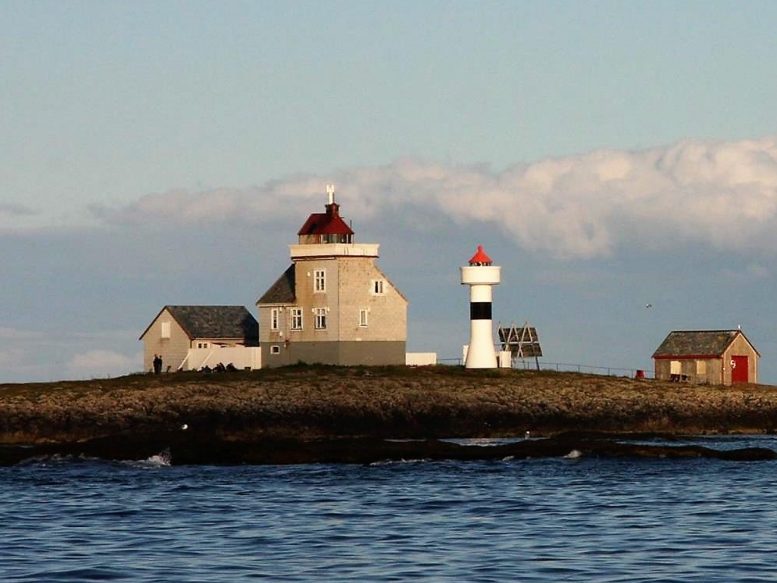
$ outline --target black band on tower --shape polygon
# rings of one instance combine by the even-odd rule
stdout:
[[[470,320],[492,320],[492,302],[470,302]]]

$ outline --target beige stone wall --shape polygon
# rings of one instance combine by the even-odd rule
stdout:
[[[163,361],[163,371],[175,372],[186,356],[190,347],[190,341],[187,335],[166,309],[156,318],[143,337],[144,347],[144,372],[154,371],[152,362],[155,354],[161,354]],[[170,322],[170,339],[161,339],[162,322]]]
[[[374,257],[339,257],[295,259],[296,305],[261,305],[258,310],[263,367],[281,366],[300,362],[317,362],[335,364],[404,364],[404,350],[407,334],[407,301],[376,265]],[[291,307],[300,307],[303,311],[303,330],[291,330]],[[315,327],[315,308],[327,308],[327,329],[318,331]],[[315,272],[320,269],[326,270],[326,288],[324,292],[315,292]],[[271,309],[281,308],[278,330],[271,330]],[[367,326],[360,326],[360,312],[363,308],[369,311]],[[383,280],[383,294],[375,294],[372,283],[376,280]],[[272,354],[271,346],[278,346],[279,353]],[[354,344],[346,347],[345,342]]]
[[[405,342],[407,338],[407,301],[371,258],[351,258],[341,260],[339,264],[340,279],[343,283],[340,298],[339,323],[340,341],[382,341]],[[366,327],[359,325],[360,309],[368,309],[368,323]],[[373,293],[373,284],[375,280],[383,280],[383,294],[377,295]]]
[[[260,344],[261,354],[261,358],[262,368],[270,368],[294,364],[297,362],[292,360],[294,355],[289,349],[290,344],[288,346],[281,342],[280,343],[272,342],[263,342]],[[272,353],[272,347],[278,346],[280,352],[276,353]]]
[[[257,307],[258,314],[259,336],[260,344],[272,342],[282,342],[288,337],[289,319],[290,317],[289,306],[283,305],[263,305]],[[271,329],[271,312],[275,308],[279,309],[279,326],[277,330]]]
[[[296,304],[283,306],[261,305],[259,309],[260,341],[265,343],[347,341],[407,341],[407,301],[375,263],[372,257],[342,257],[337,258],[301,260],[295,261],[296,293]],[[291,310],[295,306],[303,309],[303,330],[291,330]],[[328,308],[326,330],[315,329],[315,308]],[[326,292],[316,292],[314,288],[315,272],[320,269],[326,270]],[[273,331],[270,326],[271,311],[273,307],[281,307],[279,330]],[[383,280],[383,294],[377,295],[372,292],[374,280]],[[360,312],[363,308],[368,310],[368,326],[360,326]]]
[[[289,321],[289,342],[315,342],[337,340],[339,336],[338,321],[336,315],[339,308],[339,290],[340,284],[338,268],[338,259],[328,258],[316,258],[295,261],[296,293],[296,306],[303,308],[303,330],[299,331],[291,330]],[[315,330],[315,315],[313,311],[316,308],[328,308],[326,330]],[[320,269],[325,270],[326,292],[314,292],[314,272]],[[289,320],[292,315],[288,314]]]

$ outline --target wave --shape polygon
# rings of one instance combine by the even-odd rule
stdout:
[[[389,460],[391,459],[382,460],[370,463],[369,466],[373,467],[374,466],[395,465],[414,464],[427,463],[433,461],[429,458],[419,458],[415,459],[409,459]]]
[[[124,463],[133,467],[144,468],[151,468],[170,467],[172,464],[172,456],[168,447],[159,453],[151,456],[144,460],[126,461]]]

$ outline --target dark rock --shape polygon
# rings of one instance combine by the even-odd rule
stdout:
[[[353,438],[304,441],[288,439],[244,440],[225,440],[217,436],[176,431],[167,433],[127,434],[74,443],[53,444],[28,447],[12,446],[0,447],[0,465],[11,465],[30,458],[53,455],[94,457],[110,460],[138,460],[147,459],[162,452],[168,452],[174,465],[202,464],[215,465],[323,463],[368,463],[417,459],[434,460],[488,460],[563,457],[574,453],[573,457],[628,458],[708,458],[737,461],[777,460],[777,452],[766,448],[745,448],[733,450],[717,450],[700,446],[628,444],[602,437],[582,438],[569,435],[490,446],[464,445],[438,440],[390,440],[371,438]]]

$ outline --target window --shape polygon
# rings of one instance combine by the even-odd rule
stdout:
[[[291,308],[291,330],[303,330],[303,313],[302,308]]]
[[[270,353],[273,354],[280,354],[280,346],[278,345],[272,345],[270,348]]]
[[[280,308],[272,308],[271,310],[270,325],[271,330],[278,330],[279,328]]]
[[[197,344],[197,348],[202,349],[208,348],[209,346],[210,345],[206,342],[198,342]]]
[[[314,308],[315,320],[315,329],[321,330],[326,328],[326,316],[327,308]]]
[[[698,376],[706,375],[707,371],[707,365],[706,361],[702,361],[700,360],[696,362],[696,371]]]
[[[171,324],[168,320],[167,322],[162,322],[161,325],[161,338],[164,339],[169,339],[171,336]]]
[[[369,310],[364,308],[362,308],[359,312],[359,326],[362,327],[367,327],[368,325],[368,314]]]
[[[314,293],[321,293],[326,291],[326,273],[325,269],[315,269],[314,272]]]
[[[678,375],[681,374],[681,362],[679,361],[674,360],[670,362],[670,374],[674,375]]]
[[[372,280],[372,294],[377,295],[384,295],[384,280],[381,279],[377,280]]]

